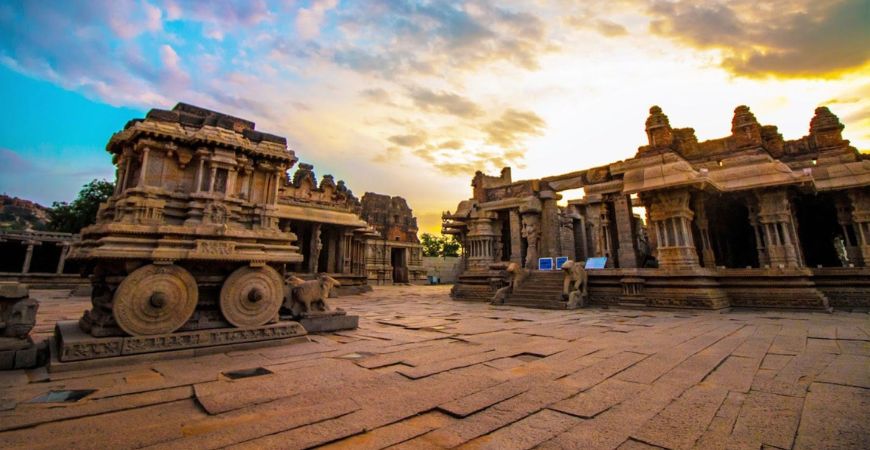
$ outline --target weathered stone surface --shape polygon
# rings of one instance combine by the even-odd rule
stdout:
[[[577,424],[581,419],[550,410],[544,409],[489,434],[471,441],[459,447],[461,449],[469,449],[518,450],[530,449]]]
[[[794,444],[794,449],[813,449],[828,448],[857,449],[870,447],[870,423],[867,419],[870,415],[870,392],[866,389],[822,383],[812,383],[803,407],[800,424]]]
[[[527,391],[542,382],[547,381],[547,377],[542,374],[540,375],[524,376],[517,379],[513,379],[487,389],[480,391],[468,396],[457,399],[439,406],[438,409],[456,417],[465,417],[482,410],[492,405],[508,399]]]
[[[345,296],[330,300],[360,319],[360,329],[321,334],[299,345],[240,348],[208,355],[191,352],[181,359],[143,358],[134,363],[57,372],[0,372],[0,446],[14,448],[156,448],[297,447],[329,445],[333,448],[441,448],[455,446],[502,448],[648,448],[652,446],[705,449],[782,447],[809,448],[863,448],[869,433],[861,419],[867,416],[863,381],[870,372],[860,346],[846,345],[842,354],[815,351],[810,342],[795,356],[768,353],[775,337],[821,334],[821,330],[866,328],[866,313],[817,314],[743,311],[727,313],[610,309],[543,311],[450,301],[447,287],[390,287],[362,296]],[[32,292],[41,303],[41,320],[52,322],[77,316],[88,300]],[[41,405],[26,402],[51,390],[97,389],[79,402]],[[624,380],[621,376],[655,358],[651,384]],[[230,380],[227,372],[259,368],[273,373]],[[398,371],[416,369],[435,373],[411,379]],[[838,347],[843,343],[868,343],[860,340],[836,340]]]
[[[758,391],[751,391],[746,397],[731,434],[731,439],[735,442],[739,442],[754,446],[767,445],[779,448],[791,448],[800,421],[803,404],[802,398],[774,394]]]
[[[645,423],[643,427],[631,436],[643,442],[671,449],[691,449],[704,432],[725,399],[728,392],[725,388],[706,386],[702,384],[690,389],[650,420]]]
[[[824,383],[838,384],[870,389],[870,374],[867,369],[870,365],[870,357],[855,355],[840,355],[816,377],[816,381]]]
[[[389,425],[321,447],[332,450],[349,449],[374,450],[381,449],[410,440],[435,429],[445,426],[450,423],[452,419],[445,415],[436,412],[432,412],[410,418],[407,420]]]
[[[638,393],[644,389],[645,385],[622,381],[615,378],[611,378],[593,387],[587,391],[582,392],[571,398],[554,404],[550,407],[555,410],[583,418],[592,418]]]

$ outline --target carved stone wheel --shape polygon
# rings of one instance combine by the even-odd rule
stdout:
[[[241,267],[228,276],[221,289],[220,296],[220,309],[227,321],[236,327],[254,327],[264,325],[276,317],[283,302],[283,281],[281,276],[274,268],[267,266],[261,267]]]
[[[141,336],[167,334],[176,330],[189,320],[196,307],[198,299],[198,288],[195,278],[185,269],[175,265],[147,265],[135,270],[121,282],[114,295],[112,312],[116,322],[122,330],[134,336]]]

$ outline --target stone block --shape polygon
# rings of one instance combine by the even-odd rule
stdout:
[[[0,299],[20,299],[28,297],[29,293],[29,289],[27,285],[21,283],[13,282],[0,282]]]
[[[15,369],[24,369],[36,367],[39,361],[38,355],[39,349],[34,343],[27,348],[15,351]]]
[[[89,284],[83,284],[77,286],[70,291],[70,297],[91,297],[92,293],[92,286]]]
[[[10,370],[14,368],[15,360],[15,356],[16,350],[4,350],[0,352],[0,370]]]
[[[329,314],[311,315],[300,319],[299,322],[309,333],[316,333],[355,329],[358,327],[359,317],[352,315],[347,315],[343,312],[340,314]]]

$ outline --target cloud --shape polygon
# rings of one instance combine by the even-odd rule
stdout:
[[[452,149],[456,150],[460,149],[464,146],[463,145],[462,141],[455,139],[450,139],[452,140],[445,141],[438,145],[438,148],[445,149]]]
[[[360,96],[367,100],[375,103],[386,104],[393,104],[391,97],[388,92],[384,89],[380,88],[368,88],[370,89],[365,89],[359,92]]]
[[[409,96],[413,101],[416,106],[425,111],[444,113],[466,118],[470,118],[479,116],[483,114],[482,108],[470,100],[454,93],[444,92],[436,92],[423,88],[418,87],[409,89]]]
[[[401,158],[402,154],[402,149],[398,147],[392,146],[387,148],[386,148],[384,152],[376,155],[372,160],[379,163],[394,163]]]
[[[19,175],[31,171],[35,169],[35,166],[29,161],[20,156],[19,154],[9,149],[0,147],[0,173],[13,174]]]
[[[773,8],[756,7],[755,1],[742,0],[728,3],[687,1],[677,2],[652,1],[648,9],[654,18],[650,23],[650,32],[680,41],[701,49],[718,49],[723,52],[722,67],[740,76],[824,77],[859,68],[870,62],[870,25],[870,6],[866,0],[849,0],[820,2],[808,0]]]
[[[503,62],[529,70],[538,69],[540,56],[556,48],[548,38],[546,25],[540,18],[530,13],[510,11],[493,6],[486,1],[461,5],[444,2],[419,3],[403,0],[368,1],[354,6],[339,17],[339,28],[353,34],[332,56],[336,63],[352,70],[392,79],[403,74],[418,74],[437,75],[449,70],[472,70],[488,65]]]
[[[525,137],[536,135],[541,135],[546,127],[546,122],[534,112],[509,109],[502,114],[499,119],[487,123],[483,128],[487,135],[487,142],[507,149],[516,148]]]
[[[243,28],[255,26],[270,19],[272,15],[266,0],[213,0],[209,1],[187,0],[162,0],[162,6],[166,13],[165,16],[167,21],[182,21],[197,22],[202,25],[202,36],[219,41],[223,40],[228,32],[237,33]]]
[[[410,125],[405,134],[395,134],[388,137],[387,141],[392,145],[383,153],[375,157],[376,162],[393,162],[403,152],[408,152],[443,174],[450,176],[468,176],[479,170],[493,171],[508,166],[523,168],[526,149],[524,142],[526,138],[542,134],[547,122],[533,112],[507,108],[498,118],[481,123],[468,123],[456,128],[433,127],[426,129]],[[442,136],[451,136],[446,141]]]
[[[583,15],[573,16],[569,16],[564,22],[573,28],[582,29],[591,29],[606,37],[619,37],[628,35],[628,31],[625,26],[616,22],[607,19],[594,17],[588,13]]]
[[[428,138],[425,133],[419,133],[415,134],[395,135],[389,137],[387,140],[399,146],[406,147],[415,147],[423,145],[427,142]]]
[[[320,33],[320,28],[327,12],[337,6],[337,0],[316,0],[311,3],[310,7],[301,9],[297,12],[297,16],[295,22],[297,34],[303,39],[312,39],[317,37]]]

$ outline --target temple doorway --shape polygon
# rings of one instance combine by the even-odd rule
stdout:
[[[795,199],[796,215],[798,226],[798,233],[804,255],[805,265],[809,267],[838,267],[842,266],[837,254],[834,243],[835,238],[843,239],[845,244],[848,238],[843,235],[843,230],[837,222],[837,214],[834,198],[828,194],[818,194],[816,195],[800,195]],[[851,242],[855,242],[853,235]]]
[[[408,283],[407,252],[405,248],[391,248],[391,257],[392,275],[393,283]]]
[[[27,245],[22,245],[21,241],[9,241],[7,242],[0,242],[0,252],[3,256],[0,260],[0,272],[19,273],[22,271],[23,264],[25,257]]]
[[[510,219],[509,212],[505,210],[506,211],[499,211],[498,214],[500,226],[500,239],[496,242],[497,249],[501,251],[495,253],[499,261],[510,261],[512,256]]]
[[[758,253],[754,230],[749,221],[749,210],[742,198],[730,196],[723,196],[709,199],[705,202],[709,219],[710,240],[717,266],[722,266],[730,268],[759,267]],[[696,236],[696,248],[698,242]]]

